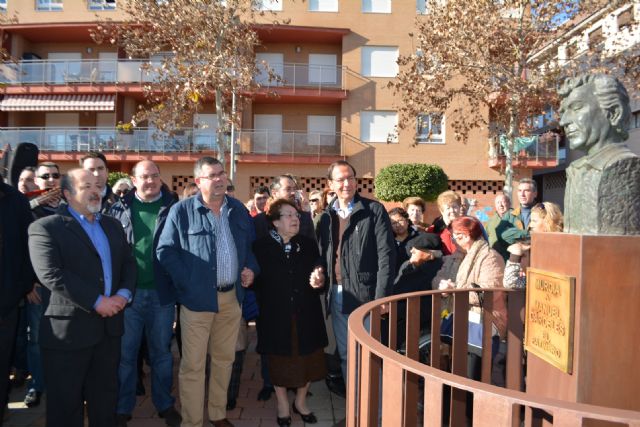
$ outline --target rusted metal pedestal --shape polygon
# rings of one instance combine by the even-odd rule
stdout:
[[[586,403],[623,409],[640,410],[640,236],[593,236],[556,233],[534,233],[532,239],[532,267],[576,278],[575,295],[575,315],[573,349],[573,374],[565,373],[532,354],[527,355],[527,393],[574,402]]]

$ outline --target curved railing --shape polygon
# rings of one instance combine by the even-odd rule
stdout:
[[[629,426],[640,427],[640,412],[586,405],[533,396],[523,392],[523,353],[522,349],[524,302],[524,291],[505,290],[508,301],[508,314],[505,386],[492,385],[502,378],[492,378],[491,337],[492,326],[487,315],[483,319],[484,336],[483,340],[481,381],[467,379],[467,337],[469,301],[468,293],[478,289],[449,291],[454,313],[465,313],[454,317],[454,337],[450,351],[451,372],[444,366],[443,349],[440,333],[442,300],[440,291],[417,292],[379,299],[359,307],[349,317],[347,400],[346,426],[443,426],[532,426],[543,425],[566,426],[582,426],[585,420],[607,421]],[[427,334],[420,335],[420,298],[433,295],[430,342]],[[399,345],[398,329],[387,325],[405,325],[407,346]],[[491,311],[493,299],[484,297],[484,310]],[[482,289],[486,295],[499,290],[493,289]],[[383,305],[389,308],[383,316]]]

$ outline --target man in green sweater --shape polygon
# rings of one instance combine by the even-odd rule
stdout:
[[[109,214],[121,222],[128,240],[132,247],[137,266],[137,276],[136,289],[132,302],[125,310],[125,330],[121,346],[121,359],[119,369],[119,388],[117,412],[117,427],[126,426],[136,404],[137,358],[142,339],[142,333],[146,335],[151,367],[152,391],[152,401],[159,414],[169,426],[180,426],[181,416],[174,407],[175,399],[170,393],[173,382],[173,359],[170,348],[175,310],[176,295],[169,277],[163,270],[155,255],[158,239],[163,228],[170,207],[177,201],[177,197],[162,183],[158,166],[152,161],[144,160],[134,166],[131,178],[135,187],[110,208]]]

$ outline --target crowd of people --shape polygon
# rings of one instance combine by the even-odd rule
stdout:
[[[263,385],[257,399],[277,398],[277,425],[290,426],[292,412],[300,415],[305,423],[318,422],[306,399],[310,383],[324,378],[332,391],[343,394],[347,368],[347,323],[350,313],[362,304],[386,296],[419,290],[469,288],[524,288],[531,232],[562,231],[562,215],[557,205],[537,202],[536,181],[523,178],[518,187],[519,208],[512,210],[509,195],[497,194],[494,214],[485,225],[468,213],[467,199],[447,190],[436,198],[440,216],[427,224],[425,200],[413,196],[387,212],[383,204],[359,195],[355,167],[342,160],[329,165],[326,189],[304,193],[293,175],[285,174],[275,177],[269,187],[259,186],[246,205],[232,197],[234,188],[219,160],[203,156],[194,165],[194,181],[185,187],[180,198],[162,182],[159,166],[151,160],[138,161],[128,178],[109,186],[107,160],[101,153],[88,153],[77,168],[62,174],[57,164],[47,162],[22,170],[16,188],[0,182],[0,364],[0,412],[5,412],[11,367],[15,382],[30,375],[24,402],[27,407],[37,406],[46,392],[46,422],[49,427],[81,427],[86,410],[91,426],[126,426],[134,410],[137,395],[144,393],[142,359],[150,366],[152,403],[168,426],[203,426],[206,402],[208,419],[216,427],[232,426],[225,413],[236,406],[249,321],[256,321]],[[505,295],[494,291],[491,313],[483,313],[481,297],[470,292],[470,319],[489,315],[493,325],[492,355],[497,354],[506,329]],[[171,346],[175,335],[181,355],[177,380],[181,410],[176,407]],[[431,299],[421,301],[421,329],[430,330]],[[479,378],[480,354],[469,351],[469,377]],[[404,308],[399,309],[399,328],[404,327]]]

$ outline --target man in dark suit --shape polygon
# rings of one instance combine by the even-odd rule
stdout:
[[[41,322],[40,335],[46,390],[48,395],[46,421],[47,427],[83,427],[83,401],[87,402],[89,425],[94,426],[114,427],[118,388],[117,378],[120,350],[120,341],[124,327],[122,310],[131,298],[136,278],[136,265],[120,223],[111,217],[100,215],[102,189],[95,176],[86,170],[74,169],[62,178],[61,187],[68,204],[60,209],[59,213],[36,221],[29,228],[29,248],[33,266],[40,282],[52,292]]]

